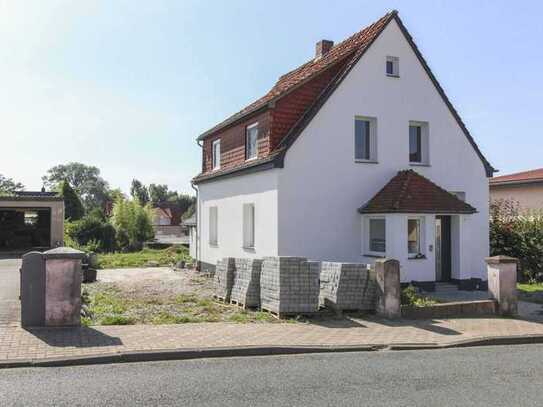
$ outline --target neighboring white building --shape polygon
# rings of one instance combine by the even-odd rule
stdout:
[[[198,186],[198,216],[197,257],[203,269],[211,269],[221,257],[303,256],[316,260],[372,263],[378,257],[391,257],[400,260],[402,281],[430,282],[451,280],[470,288],[486,278],[485,258],[489,251],[488,220],[488,179],[495,171],[484,157],[427,65],[395,11],[336,46],[325,40],[318,42],[316,58],[282,77],[267,95],[199,137],[203,144],[203,172],[192,181]]]

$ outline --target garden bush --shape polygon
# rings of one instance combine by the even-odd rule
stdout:
[[[497,200],[490,203],[490,252],[492,256],[503,255],[519,258],[520,276],[529,281],[543,281],[543,211],[521,211],[518,204],[511,200]]]
[[[113,213],[111,221],[115,229],[118,243],[120,247],[130,250],[141,250],[144,242],[154,238],[154,231],[152,225],[152,209],[148,206],[143,207],[138,201],[134,200],[130,201],[122,199],[118,199],[114,204],[113,209]]]
[[[115,230],[111,224],[97,217],[91,216],[86,216],[80,220],[73,222],[66,222],[65,227],[65,245],[89,251],[109,252],[116,249],[116,234]]]

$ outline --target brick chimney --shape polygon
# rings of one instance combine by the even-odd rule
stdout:
[[[333,41],[323,39],[323,40],[320,41],[316,43],[316,52],[315,59],[319,59],[320,58],[329,52],[332,47],[333,47],[334,43]]]

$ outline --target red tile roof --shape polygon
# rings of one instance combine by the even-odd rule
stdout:
[[[360,208],[359,212],[367,214],[370,213],[420,213],[441,214],[458,213],[471,214],[476,212],[475,208],[459,199],[453,194],[440,187],[416,172],[412,170],[402,170],[395,176],[367,203]]]
[[[520,183],[543,182],[543,168],[539,168],[541,169],[536,169],[512,174],[495,177],[489,180],[491,185],[507,184]]]
[[[279,79],[270,91],[265,95],[230,117],[204,133],[199,138],[200,140],[233,123],[249,114],[258,110],[264,107],[270,102],[274,101],[287,94],[297,86],[311,79],[330,68],[338,62],[343,61],[347,58],[352,58],[357,50],[364,48],[372,42],[391,19],[397,12],[393,11],[388,13],[372,24],[331,48],[331,50],[319,59],[313,59],[279,78]]]

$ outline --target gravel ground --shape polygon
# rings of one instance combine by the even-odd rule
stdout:
[[[97,282],[83,285],[83,291],[88,293],[88,306],[84,307],[84,323],[88,325],[164,324],[174,324],[194,322],[216,322],[220,321],[241,322],[275,322],[274,318],[266,313],[243,309],[233,305],[221,303],[213,299],[214,283],[212,278],[195,271],[186,269],[176,270],[164,267],[154,268],[120,269],[99,270]]]

